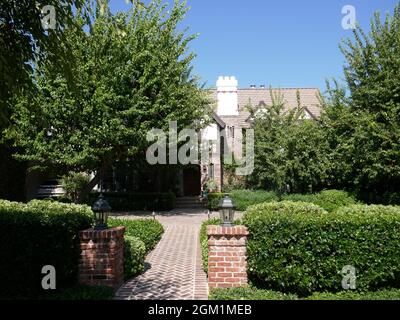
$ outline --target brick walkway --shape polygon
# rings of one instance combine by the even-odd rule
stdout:
[[[199,233],[201,222],[207,219],[207,215],[203,211],[185,210],[185,212],[179,211],[174,211],[161,216],[156,217],[164,226],[165,230],[163,237],[155,249],[146,257],[146,263],[149,268],[145,273],[126,283],[119,289],[116,295],[116,299],[127,300],[145,300],[149,299],[166,300],[200,300],[207,299],[208,292],[206,275],[202,268],[200,243],[199,240]],[[141,217],[129,215],[129,218],[135,219]]]

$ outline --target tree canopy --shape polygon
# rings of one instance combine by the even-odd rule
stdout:
[[[40,169],[57,168],[61,171],[97,172],[88,187],[88,192],[94,187],[111,164],[118,160],[144,156],[147,146],[146,135],[152,128],[167,129],[170,121],[177,121],[179,128],[191,126],[195,119],[201,119],[207,111],[208,99],[199,87],[197,78],[191,75],[191,64],[195,54],[188,51],[188,43],[195,38],[178,29],[178,23],[183,19],[187,9],[184,3],[175,2],[173,9],[168,13],[165,6],[158,0],[145,7],[135,6],[127,13],[112,14],[105,2],[95,10],[88,27],[85,20],[77,16],[74,24],[64,30],[64,40],[60,45],[69,54],[72,82],[52,63],[51,56],[45,56],[35,71],[35,90],[16,100],[14,113],[12,119],[13,126],[6,133],[21,150],[17,158],[31,161]]]
[[[270,91],[272,104],[252,113],[254,118],[253,124],[255,139],[255,168],[253,173],[248,179],[248,184],[254,187],[275,190],[281,192],[308,192],[320,188],[325,180],[327,156],[324,135],[319,123],[309,119],[304,119],[304,111],[299,98],[297,107],[289,110],[285,107],[283,98],[280,93]]]
[[[31,90],[33,69],[37,59],[45,54],[52,55],[53,62],[61,68],[66,62],[65,51],[60,51],[58,44],[62,40],[64,27],[73,23],[73,9],[80,13],[86,12],[85,5],[85,1],[81,0],[38,0],[34,1],[28,0],[3,0],[0,5],[0,83],[1,87],[0,94],[0,128],[7,126],[12,107],[10,100],[14,95]],[[48,21],[46,16],[51,12],[46,9],[50,6],[54,8],[55,18],[55,25],[48,29],[44,28],[42,22]]]
[[[371,21],[371,31],[367,34],[359,26],[354,32],[354,39],[348,39],[342,43],[341,48],[347,61],[344,70],[349,95],[345,93],[345,88],[336,87],[328,90],[330,94],[325,107],[325,115],[323,119],[327,136],[331,146],[332,159],[336,165],[332,176],[337,178],[332,182],[363,192],[379,194],[390,192],[399,191],[400,178],[400,32],[400,4],[395,9],[393,16],[388,13],[383,23],[378,12]]]

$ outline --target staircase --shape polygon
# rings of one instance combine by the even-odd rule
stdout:
[[[204,208],[202,202],[201,202],[199,197],[178,197],[180,198],[176,198],[176,203],[175,208],[178,209],[199,209]]]

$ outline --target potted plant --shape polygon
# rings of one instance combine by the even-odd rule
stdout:
[[[208,179],[205,184],[204,190],[206,190],[210,193],[215,192],[217,190],[218,186],[217,182],[213,179]]]

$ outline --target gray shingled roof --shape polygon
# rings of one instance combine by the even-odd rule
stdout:
[[[285,102],[285,106],[289,109],[297,107],[297,97],[296,92],[299,91],[300,95],[301,105],[306,108],[313,118],[319,118],[321,113],[318,97],[319,93],[319,89],[315,88],[283,88],[279,89],[273,88],[272,93],[279,93],[282,95]],[[266,105],[272,105],[270,90],[269,88],[251,88],[249,89],[238,89],[238,101],[240,113],[240,117],[248,117],[249,113],[245,110],[245,106],[251,101],[252,106],[257,106],[263,103]],[[210,93],[216,102],[217,97],[217,89],[212,89]],[[225,117],[220,117],[224,120]]]

